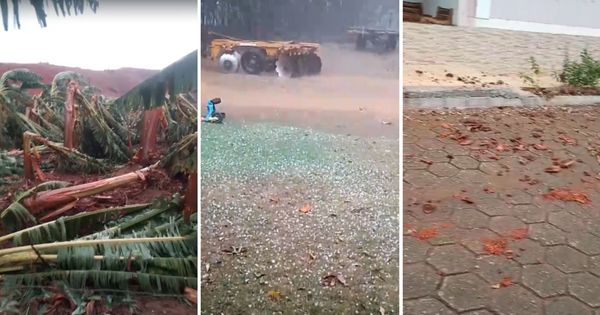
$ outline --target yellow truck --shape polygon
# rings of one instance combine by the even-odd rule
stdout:
[[[227,73],[236,72],[241,68],[245,73],[256,75],[266,72],[270,72],[275,71],[280,77],[296,77],[308,75],[316,75],[321,72],[322,64],[321,59],[318,55],[319,44],[313,43],[274,41],[255,41],[238,39],[221,35],[214,36],[226,38],[216,38],[211,41],[208,51],[211,59],[218,61],[220,69]]]

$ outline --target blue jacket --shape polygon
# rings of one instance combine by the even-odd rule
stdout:
[[[215,106],[213,102],[209,100],[207,104],[207,113],[205,117],[207,119],[212,117],[212,116],[215,112]]]

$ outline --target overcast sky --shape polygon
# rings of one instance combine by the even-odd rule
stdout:
[[[40,28],[30,1],[21,1],[21,28],[17,29],[12,18],[12,6],[9,0],[10,15],[9,31],[5,32],[0,26],[0,62],[31,63],[43,62],[65,66],[71,66],[95,70],[116,69],[123,67],[129,67],[149,69],[161,69],[199,47],[199,26],[197,20],[197,1],[191,0],[162,1],[156,0],[119,1],[113,0],[100,0],[100,4],[95,15],[89,8],[86,0],[85,14],[77,16],[57,16],[50,0],[50,7],[46,8],[48,27]]]

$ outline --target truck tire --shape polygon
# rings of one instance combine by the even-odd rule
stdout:
[[[255,51],[245,51],[241,56],[241,65],[245,72],[249,74],[257,75],[264,71],[266,59],[263,54]]]
[[[225,73],[232,73],[237,72],[237,71],[239,67],[239,61],[237,57],[233,54],[227,53],[223,53],[219,58],[219,68]]]

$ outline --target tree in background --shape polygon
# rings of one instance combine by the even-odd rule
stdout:
[[[368,1],[358,0],[201,0],[202,14],[202,26],[204,31],[209,30],[235,36],[253,39],[298,40],[304,39],[315,40],[339,36],[350,26],[360,26],[398,29],[399,1],[395,0],[372,0]]]
[[[73,14],[77,15],[84,13],[85,2],[87,2],[91,10],[95,13],[99,5],[99,0],[52,0],[53,7],[57,15],[62,14],[64,16]],[[47,0],[45,5],[44,0],[30,0],[30,4],[34,7],[37,19],[41,27],[45,27],[47,26],[45,6],[49,5]],[[9,18],[9,0],[0,0],[0,9],[4,30],[8,32]],[[14,23],[18,29],[20,27],[20,6],[21,0],[11,0]]]

